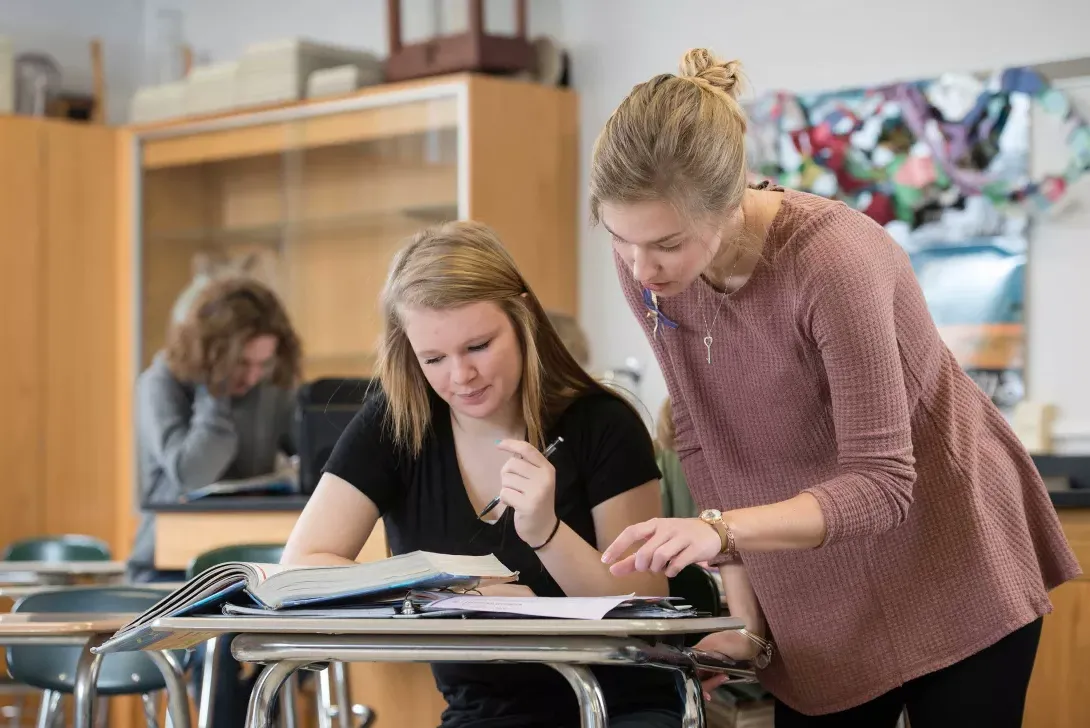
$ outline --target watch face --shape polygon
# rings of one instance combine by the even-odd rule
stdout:
[[[714,509],[708,509],[701,512],[700,518],[706,520],[713,520],[721,518],[721,511]]]

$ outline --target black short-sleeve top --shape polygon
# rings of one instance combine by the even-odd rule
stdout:
[[[381,392],[372,393],[340,438],[323,469],[354,485],[376,505],[383,518],[389,545],[395,555],[417,550],[472,555],[493,554],[509,568],[520,572],[519,581],[540,596],[564,596],[563,591],[537,558],[535,552],[517,536],[509,517],[492,524],[479,521],[464,487],[455,449],[448,405],[432,395],[432,423],[420,453],[414,456],[394,446],[386,421],[386,401]],[[660,477],[649,433],[634,409],[610,392],[595,391],[578,398],[547,428],[546,441],[564,438],[550,459],[556,471],[556,512],[563,522],[599,551],[609,544],[597,544],[591,509],[613,497]],[[572,689],[559,674],[541,665],[433,664],[436,683],[448,701],[443,726],[533,726],[579,725],[577,706]],[[652,668],[612,667],[595,669],[612,716],[645,708],[681,708],[672,674]]]

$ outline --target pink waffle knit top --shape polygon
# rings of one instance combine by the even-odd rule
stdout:
[[[762,260],[746,284],[724,301],[713,329],[712,364],[707,363],[705,318],[710,325],[721,295],[701,279],[677,296],[659,300],[660,311],[679,326],[660,325],[654,336],[641,289],[619,257],[615,260],[628,302],[649,336],[672,398],[677,446],[690,490],[699,506],[726,510],[784,501],[806,491],[816,496],[827,523],[827,539],[815,550],[741,553],[778,652],[760,678],[764,686],[792,708],[811,715],[837,711],[863,703],[909,680],[962,660],[1051,610],[1047,590],[1081,573],[1034,464],[998,410],[963,371],[939,337],[906,254],[876,222],[841,203],[788,189],[766,240]]]

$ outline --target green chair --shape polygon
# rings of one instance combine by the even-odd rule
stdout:
[[[65,535],[61,536],[28,538],[10,543],[0,555],[0,561],[23,561],[52,562],[75,561],[108,561],[111,557],[110,549],[106,543],[98,539],[83,535]],[[34,692],[5,675],[0,678],[0,688],[15,695],[15,701],[8,711],[10,719],[15,722],[21,721],[24,702],[23,691]],[[64,579],[42,578],[43,582],[58,582]]]
[[[9,561],[37,561],[50,562],[73,561],[108,561],[112,558],[109,546],[99,539],[83,535],[62,535],[64,536],[30,538],[17,541],[8,545],[0,556],[0,560]]]
[[[82,648],[73,646],[12,646],[5,649],[8,671],[14,680],[44,691],[38,721],[38,726],[54,726],[62,695],[74,693],[77,668]],[[22,598],[12,608],[12,613],[141,613],[160,601],[167,592],[148,588],[88,586],[37,592]],[[166,688],[166,680],[152,658],[141,652],[109,654],[103,657],[96,684],[98,693],[103,698],[124,695],[142,695],[150,720],[156,709],[151,694]],[[185,669],[188,658],[185,650],[171,651],[169,658],[179,673]]]
[[[283,544],[267,544],[248,544],[232,545],[216,548],[200,554],[191,561],[186,570],[186,580],[192,579],[212,567],[231,561],[279,564],[284,548]]]
[[[205,571],[221,564],[234,561],[262,563],[279,563],[284,548],[283,544],[264,543],[230,545],[209,550],[198,555],[189,564],[186,571],[186,579],[191,580]],[[209,728],[213,723],[213,710],[215,697],[217,652],[229,648],[231,635],[222,635],[208,641],[205,645],[200,686],[199,691],[197,728]],[[284,694],[286,698],[282,707],[289,717],[288,724],[294,726],[295,698],[293,689],[287,689]]]

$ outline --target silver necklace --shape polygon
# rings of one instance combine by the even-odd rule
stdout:
[[[716,323],[723,304],[729,295],[726,289],[726,285],[731,279],[745,251],[741,251],[737,257],[731,269],[724,282],[724,289],[721,294],[719,304],[714,315],[711,326],[708,325],[705,308],[703,304],[703,297],[702,288],[698,290],[698,305],[700,306],[702,317],[706,331],[706,335],[703,340],[707,352],[706,359],[707,364],[711,364],[711,349],[713,341],[713,337],[711,332]]]

